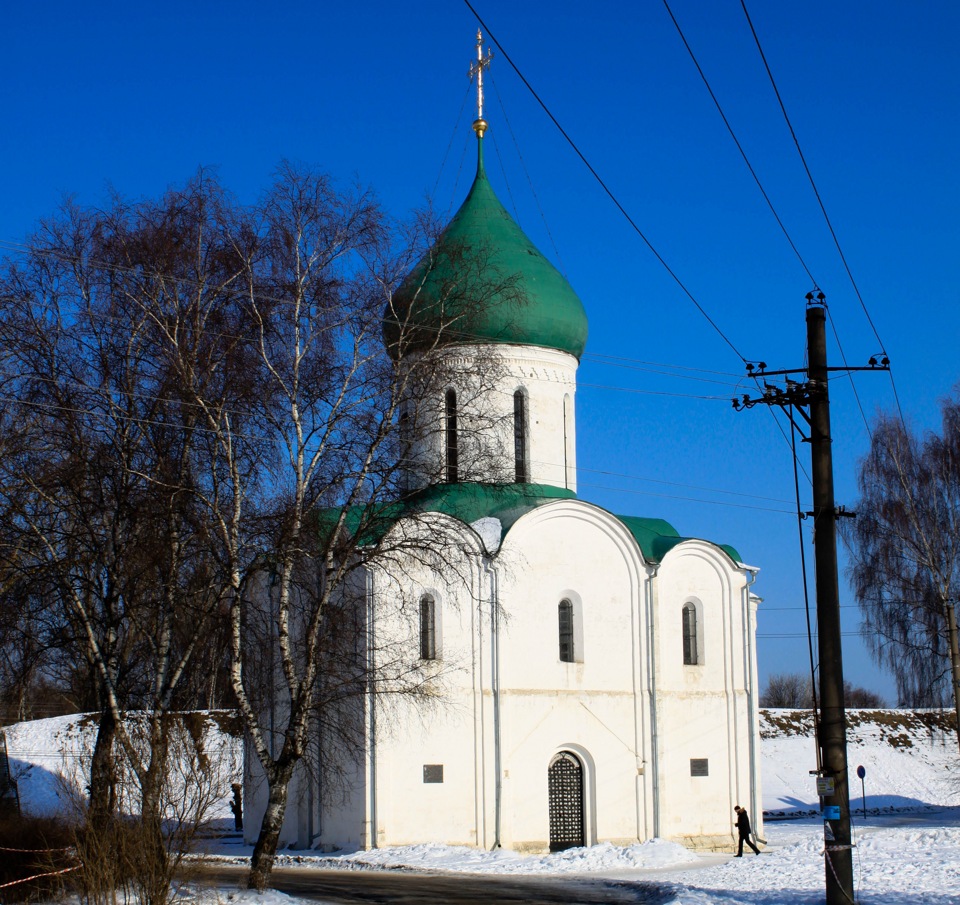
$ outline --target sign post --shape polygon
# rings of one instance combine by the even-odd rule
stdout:
[[[866,772],[864,766],[861,765],[857,767],[857,774],[861,781],[862,793],[862,807],[864,822],[866,819],[866,807],[865,786],[864,781]]]

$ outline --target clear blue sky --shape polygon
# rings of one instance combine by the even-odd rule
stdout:
[[[199,165],[217,167],[224,184],[249,201],[268,184],[274,165],[286,157],[374,187],[389,210],[401,215],[432,195],[441,209],[461,203],[475,160],[467,77],[478,22],[460,0],[237,3],[8,3],[3,15],[0,242],[8,249],[69,192],[85,205],[102,202],[109,185],[130,196],[151,196],[190,177]],[[620,513],[664,517],[685,534],[733,544],[760,572],[760,672],[802,671],[807,663],[790,450],[767,409],[735,413],[728,402],[743,374],[741,361],[687,298],[608,200],[500,54],[496,56],[487,92],[488,171],[501,198],[541,250],[557,262],[585,303],[592,331],[580,372],[578,430],[581,496]],[[956,348],[960,329],[958,132],[960,7],[954,0],[844,2],[753,0],[747,5],[848,262],[889,358],[905,413],[919,429],[936,427],[941,399],[960,377]],[[661,2],[474,0],[493,33],[680,279],[743,356],[779,369],[804,361],[804,296],[811,285],[743,164]],[[776,208],[824,292],[848,363],[861,364],[881,349],[840,262],[780,112],[738,0],[672,0],[672,8]],[[867,432],[848,380],[832,382],[837,503],[854,506],[856,461],[867,449]],[[893,698],[893,683],[872,665],[858,637],[859,617],[842,575],[846,677]],[[856,379],[866,417],[894,404],[890,379],[877,373]],[[837,343],[831,339],[831,364],[841,363]],[[631,360],[612,367],[601,355]]]

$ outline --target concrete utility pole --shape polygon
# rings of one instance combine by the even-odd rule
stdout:
[[[748,395],[732,400],[736,411],[759,404],[781,406],[793,420],[793,412],[799,413],[808,425],[811,448],[813,500],[814,535],[819,657],[820,712],[817,743],[821,752],[818,787],[823,802],[826,897],[827,905],[852,905],[854,900],[845,717],[836,536],[837,517],[853,515],[835,507],[828,381],[830,371],[888,370],[886,357],[880,364],[871,358],[869,368],[828,368],[827,363],[825,321],[827,316],[823,292],[808,293],[806,315],[808,367],[781,371],[767,371],[765,363],[747,365],[748,376],[758,379],[776,376],[786,377],[786,389],[764,382],[763,396],[751,399]],[[799,383],[789,378],[789,374],[806,374],[806,383]]]
[[[823,798],[824,816],[826,889],[828,905],[843,905],[854,901],[842,657],[836,536],[837,513],[834,496],[824,304],[813,304],[811,299],[806,311],[811,454],[820,684],[820,735],[818,740],[824,777],[828,782]]]

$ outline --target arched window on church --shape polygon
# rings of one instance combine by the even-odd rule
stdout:
[[[515,483],[527,483],[529,479],[529,474],[527,458],[527,430],[526,399],[522,390],[517,390],[514,394],[514,442],[515,464]]]
[[[700,661],[700,654],[698,640],[698,625],[696,605],[692,602],[688,602],[683,605],[682,614],[683,658],[684,665],[698,665]]]
[[[421,597],[419,606],[420,626],[420,659],[425,660],[437,660],[437,617],[435,600],[431,595],[426,594]]]
[[[559,627],[559,658],[561,662],[576,662],[575,639],[574,606],[570,599],[561,600],[558,607]]]
[[[447,483],[458,483],[459,477],[458,460],[459,456],[458,441],[458,423],[456,391],[451,388],[445,392],[445,470]]]

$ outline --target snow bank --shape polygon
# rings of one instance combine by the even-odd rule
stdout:
[[[698,863],[698,856],[678,844],[660,839],[652,839],[640,844],[619,847],[606,842],[590,847],[574,848],[548,855],[521,855],[506,849],[489,851],[466,847],[425,844],[375,850],[325,858],[330,866],[359,865],[388,869],[454,870],[460,872],[511,874],[591,874],[638,870],[660,869]],[[302,857],[293,856],[290,861],[306,863]]]
[[[85,798],[89,779],[89,768],[97,733],[97,716],[79,714],[19,723],[1,729],[5,736],[12,777],[17,784],[22,812],[38,816],[73,816]],[[242,781],[242,744],[238,720],[230,713],[217,711],[179,714],[176,731],[183,736],[173,748],[182,752],[172,762],[168,795],[171,802],[171,818],[185,805],[189,806],[201,794],[211,799],[210,806],[204,809],[207,819],[222,820],[230,816],[229,801],[232,783]],[[135,783],[128,770],[121,783],[121,800],[127,812],[136,810]],[[131,730],[135,732],[135,719],[131,717]]]
[[[865,790],[867,814],[896,813],[945,806],[960,806],[960,778],[957,739],[951,716],[939,711],[851,710],[848,715],[848,763],[850,778],[850,803],[852,812],[863,812]],[[809,772],[817,767],[812,717],[809,711],[769,709],[760,713],[763,805],[766,819],[818,815],[819,807],[815,779]],[[866,772],[863,788],[856,774],[856,768],[862,765]]]

